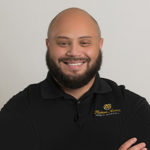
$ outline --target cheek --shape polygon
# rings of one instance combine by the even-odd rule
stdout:
[[[90,50],[89,48],[86,52],[86,55],[91,58],[92,61],[97,58],[97,57],[99,53],[99,49],[97,48],[98,49],[94,48],[96,49],[92,48]]]
[[[56,47],[50,47],[49,49],[49,53],[53,59],[54,58],[56,60],[61,57],[64,56],[65,52],[65,51],[60,48]]]
[[[49,48],[49,52],[50,56],[56,60],[64,55],[65,51],[65,50],[59,47],[58,46],[54,40],[51,40],[48,48]]]

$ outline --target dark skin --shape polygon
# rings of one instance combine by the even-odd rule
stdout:
[[[48,38],[46,41],[47,49],[49,50],[49,54],[58,67],[68,76],[71,78],[73,78],[84,74],[86,70],[90,68],[96,60],[100,50],[102,49],[103,41],[99,34],[98,28],[94,21],[91,18],[91,17],[84,12],[80,10],[72,9],[67,10],[69,11],[65,11],[58,15],[58,16],[55,20],[50,27]],[[90,89],[94,82],[95,78],[95,75],[87,84],[80,88],[76,89],[69,89],[65,87],[62,84],[61,86],[66,93],[71,95],[77,99],[78,99],[86,92]],[[84,63],[81,61],[68,62],[68,64],[63,63],[58,60],[63,57],[85,58],[89,57],[91,60],[90,62],[86,62]]]
[[[147,150],[146,145],[144,142],[138,144],[134,146],[131,146],[138,140],[136,138],[132,138],[130,139],[123,144],[121,146],[118,150]]]

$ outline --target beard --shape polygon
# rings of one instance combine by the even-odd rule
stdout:
[[[74,76],[68,75],[64,73],[61,69],[62,68],[59,68],[55,62],[51,57],[49,53],[49,50],[47,50],[46,55],[46,62],[49,72],[56,81],[62,86],[69,89],[76,89],[80,88],[84,86],[97,74],[101,67],[102,63],[102,54],[101,50],[100,50],[98,55],[96,59],[93,64],[92,64],[90,68],[89,65],[87,65],[87,70],[82,74]],[[67,57],[68,58],[63,58],[59,59],[59,62],[64,60],[80,60],[83,58],[79,58]],[[90,58],[86,58],[88,64],[90,61]],[[75,73],[77,72],[72,71]]]

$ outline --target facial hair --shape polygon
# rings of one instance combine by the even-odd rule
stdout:
[[[77,89],[82,87],[86,85],[96,74],[100,70],[102,63],[102,53],[100,49],[99,52],[99,53],[96,59],[93,64],[89,67],[89,65],[87,65],[87,69],[83,74],[74,76],[68,75],[63,72],[58,66],[50,55],[49,52],[49,50],[47,50],[46,55],[46,63],[50,73],[55,80],[62,86],[69,89]],[[67,58],[62,58],[58,60],[60,61],[64,59],[66,59],[73,60],[78,58],[69,57]],[[87,63],[88,63],[92,60],[89,58],[87,58]],[[81,59],[83,58],[79,58],[77,59]]]

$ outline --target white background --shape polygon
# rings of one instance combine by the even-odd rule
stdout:
[[[47,68],[45,62],[45,57],[46,49],[45,42],[48,25],[53,17],[62,10],[71,7],[78,7],[84,9],[90,13],[98,22],[102,31],[102,35],[104,39],[103,56],[103,65],[100,73],[101,77],[109,78],[115,81],[119,84],[124,84],[127,88],[147,98],[150,103],[150,92],[149,88],[150,84],[150,41],[150,0],[75,0],[4,0],[0,0],[0,108],[14,95],[25,88],[27,85],[38,82],[46,78]]]

